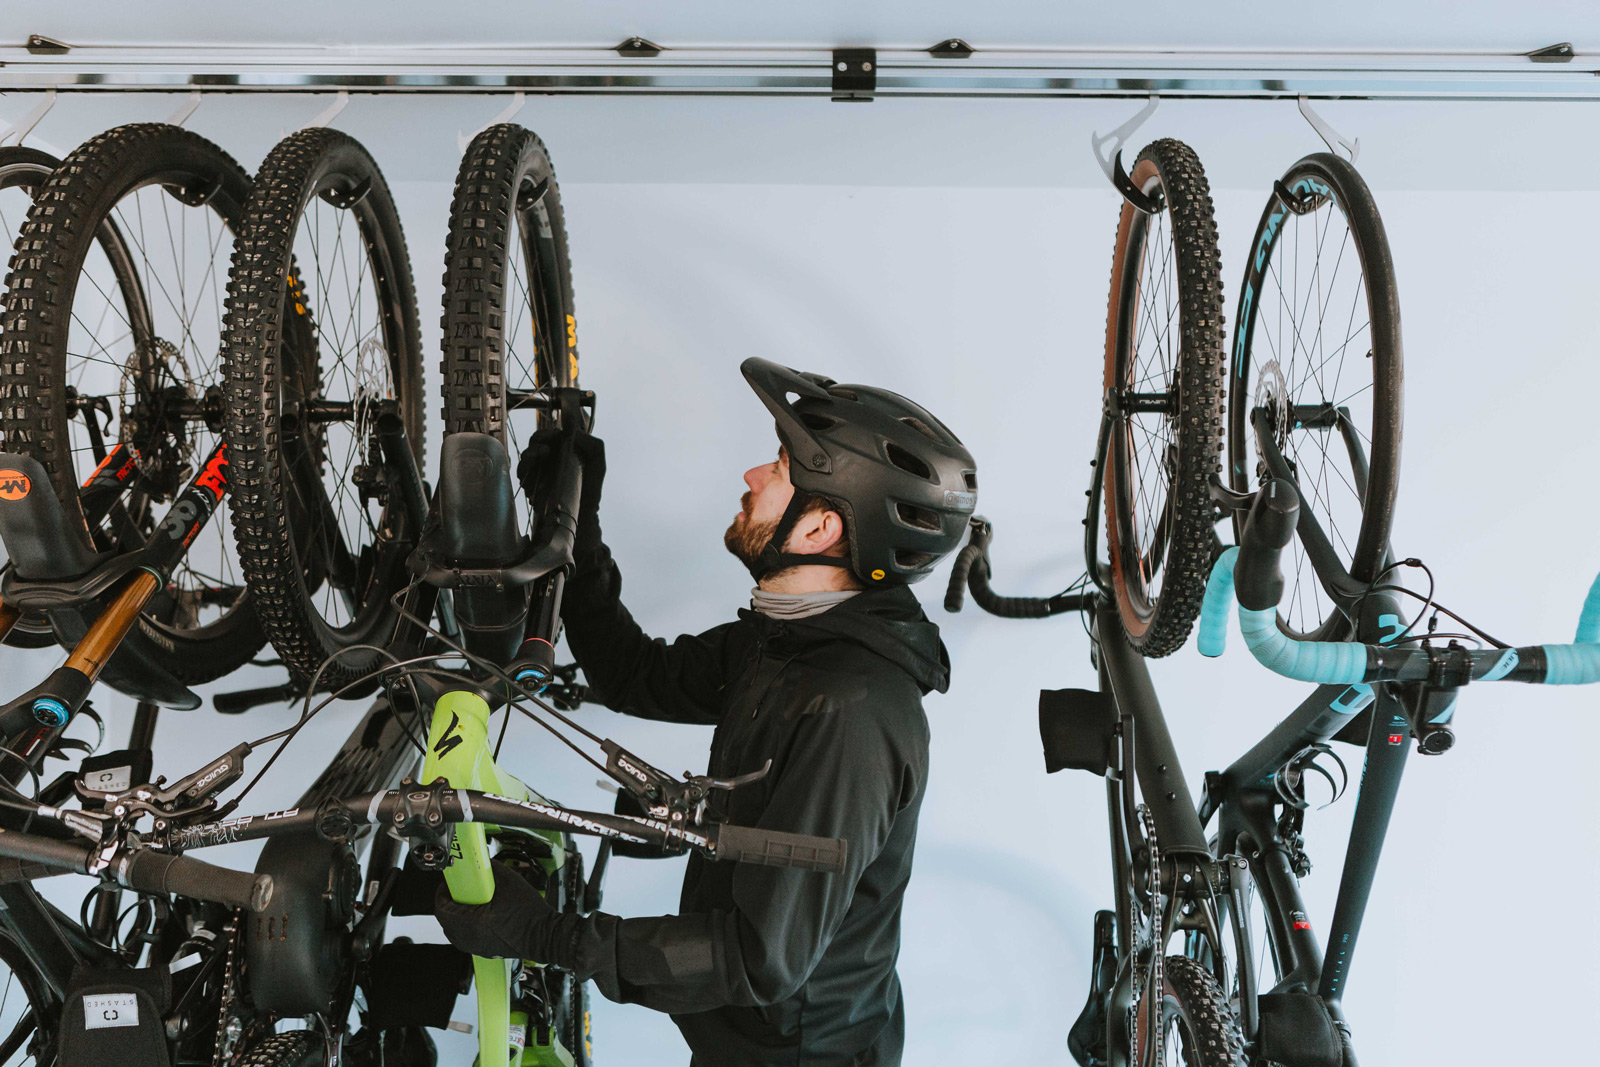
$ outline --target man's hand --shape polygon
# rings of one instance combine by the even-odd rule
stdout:
[[[435,912],[449,941],[456,947],[472,955],[491,958],[533,959],[539,962],[559,963],[549,957],[559,914],[529,882],[513,869],[499,862],[491,862],[495,890],[491,901],[481,905],[462,904],[452,898],[446,885],[442,883],[436,893]]]
[[[582,466],[583,479],[575,534],[574,557],[580,570],[597,554],[602,542],[598,513],[606,467],[604,440],[579,430],[572,438],[573,449]],[[528,441],[518,462],[517,477],[529,501],[539,501],[554,478],[553,462],[560,445],[562,431],[555,427],[546,427],[536,432]]]

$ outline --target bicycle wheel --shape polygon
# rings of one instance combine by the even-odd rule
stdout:
[[[20,945],[8,934],[0,937],[0,1042],[0,1067],[48,1067],[56,1062],[56,1033],[59,1020],[60,1004],[49,997],[45,986]]]
[[[406,582],[404,563],[418,532],[400,491],[387,486],[377,428],[380,415],[390,410],[402,420],[417,465],[422,462],[424,424],[420,336],[409,260],[393,200],[375,161],[354,139],[330,128],[311,128],[292,134],[273,149],[262,164],[230,270],[226,346],[227,434],[233,453],[234,524],[239,551],[264,627],[286,666],[306,678],[328,662],[321,684],[335,689],[373,670],[382,654],[352,645],[384,645],[393,636],[398,616],[391,598]]]
[[[1149,215],[1124,200],[1114,250],[1106,341],[1104,382],[1113,421],[1104,473],[1104,502],[1111,574],[1122,625],[1132,646],[1146,657],[1166,656],[1183,645],[1201,605],[1213,544],[1213,509],[1207,482],[1219,470],[1224,379],[1222,291],[1216,229],[1207,179],[1192,149],[1171,139],[1153,142],[1138,157],[1130,178],[1145,195],[1159,200],[1158,210]]]
[[[1319,525],[1334,559],[1360,584],[1372,581],[1384,565],[1398,484],[1401,431],[1402,367],[1400,317],[1392,260],[1380,216],[1369,190],[1352,165],[1337,156],[1320,152],[1296,162],[1276,185],[1257,228],[1241,292],[1232,359],[1228,428],[1230,483],[1243,492],[1268,477],[1255,433],[1268,432],[1299,486],[1303,506]],[[1303,536],[1293,542],[1293,568],[1279,617],[1280,627],[1291,636],[1330,639],[1345,637],[1348,627],[1310,562]],[[1252,427],[1252,414],[1260,410],[1263,430]]]
[[[1247,1067],[1242,1035],[1229,1001],[1212,974],[1194,960],[1184,956],[1169,956],[1163,961],[1160,1020],[1162,1064],[1177,1067]],[[1143,1063],[1149,1040],[1149,1021],[1153,1013],[1146,999],[1152,994],[1148,989],[1137,1006],[1132,1063]]]
[[[515,461],[530,434],[550,419],[548,411],[531,407],[543,389],[578,385],[578,357],[568,245],[559,190],[545,146],[534,133],[514,124],[500,124],[484,130],[469,144],[458,173],[447,239],[444,293],[442,374],[444,433],[474,432],[498,435]]]
[[[37,150],[19,147],[0,148],[0,236],[7,247],[13,247],[35,195],[59,163],[59,159]],[[47,620],[39,613],[20,618],[4,639],[4,644],[16,647],[39,648],[54,644],[54,638]],[[4,546],[0,544],[0,568],[5,565]]]
[[[224,264],[249,189],[250,179],[225,152],[197,135],[167,124],[134,124],[100,134],[70,154],[40,188],[16,242],[0,326],[0,431],[9,449],[30,454],[45,467],[54,491],[70,515],[82,516],[77,490],[117,442],[127,443],[138,451],[138,474],[132,490],[90,531],[99,549],[129,551],[144,543],[163,512],[219,441],[222,422],[220,339]],[[247,661],[264,642],[224,519],[218,515],[208,524],[139,622],[165,669],[189,685],[216,679]]]

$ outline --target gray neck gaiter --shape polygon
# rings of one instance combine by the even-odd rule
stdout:
[[[820,614],[859,594],[860,590],[849,590],[803,593],[782,593],[765,591],[757,587],[752,590],[751,608],[773,619],[801,619]]]

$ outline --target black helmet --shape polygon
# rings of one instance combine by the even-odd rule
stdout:
[[[844,520],[852,554],[848,566],[866,585],[907,584],[921,579],[960,542],[977,502],[975,461],[957,437],[928,411],[893,392],[864,385],[840,385],[821,375],[799,372],[758,357],[743,361],[740,371],[775,418],[777,433],[788,454],[795,496],[753,571],[756,577],[790,566],[833,562],[829,557],[783,553],[782,548],[811,495],[825,498]]]

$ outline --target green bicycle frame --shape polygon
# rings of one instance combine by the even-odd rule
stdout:
[[[452,690],[439,699],[433,712],[421,781],[427,784],[443,777],[451,787],[489,792],[517,800],[544,800],[496,764],[488,735],[489,705],[476,694]],[[511,982],[524,961],[473,957],[473,973],[477,999],[478,1067],[574,1067],[573,1054],[560,1042],[555,1025],[548,1029],[548,1044],[541,1044],[530,1030],[527,1013],[511,1010]],[[490,864],[492,839],[496,834],[511,833],[536,837],[549,846],[550,859],[538,860],[548,874],[562,867],[566,855],[561,833],[554,831],[529,831],[474,822],[458,824],[453,829],[449,863],[443,874],[453,899],[466,904],[484,904],[493,897],[494,883]]]

